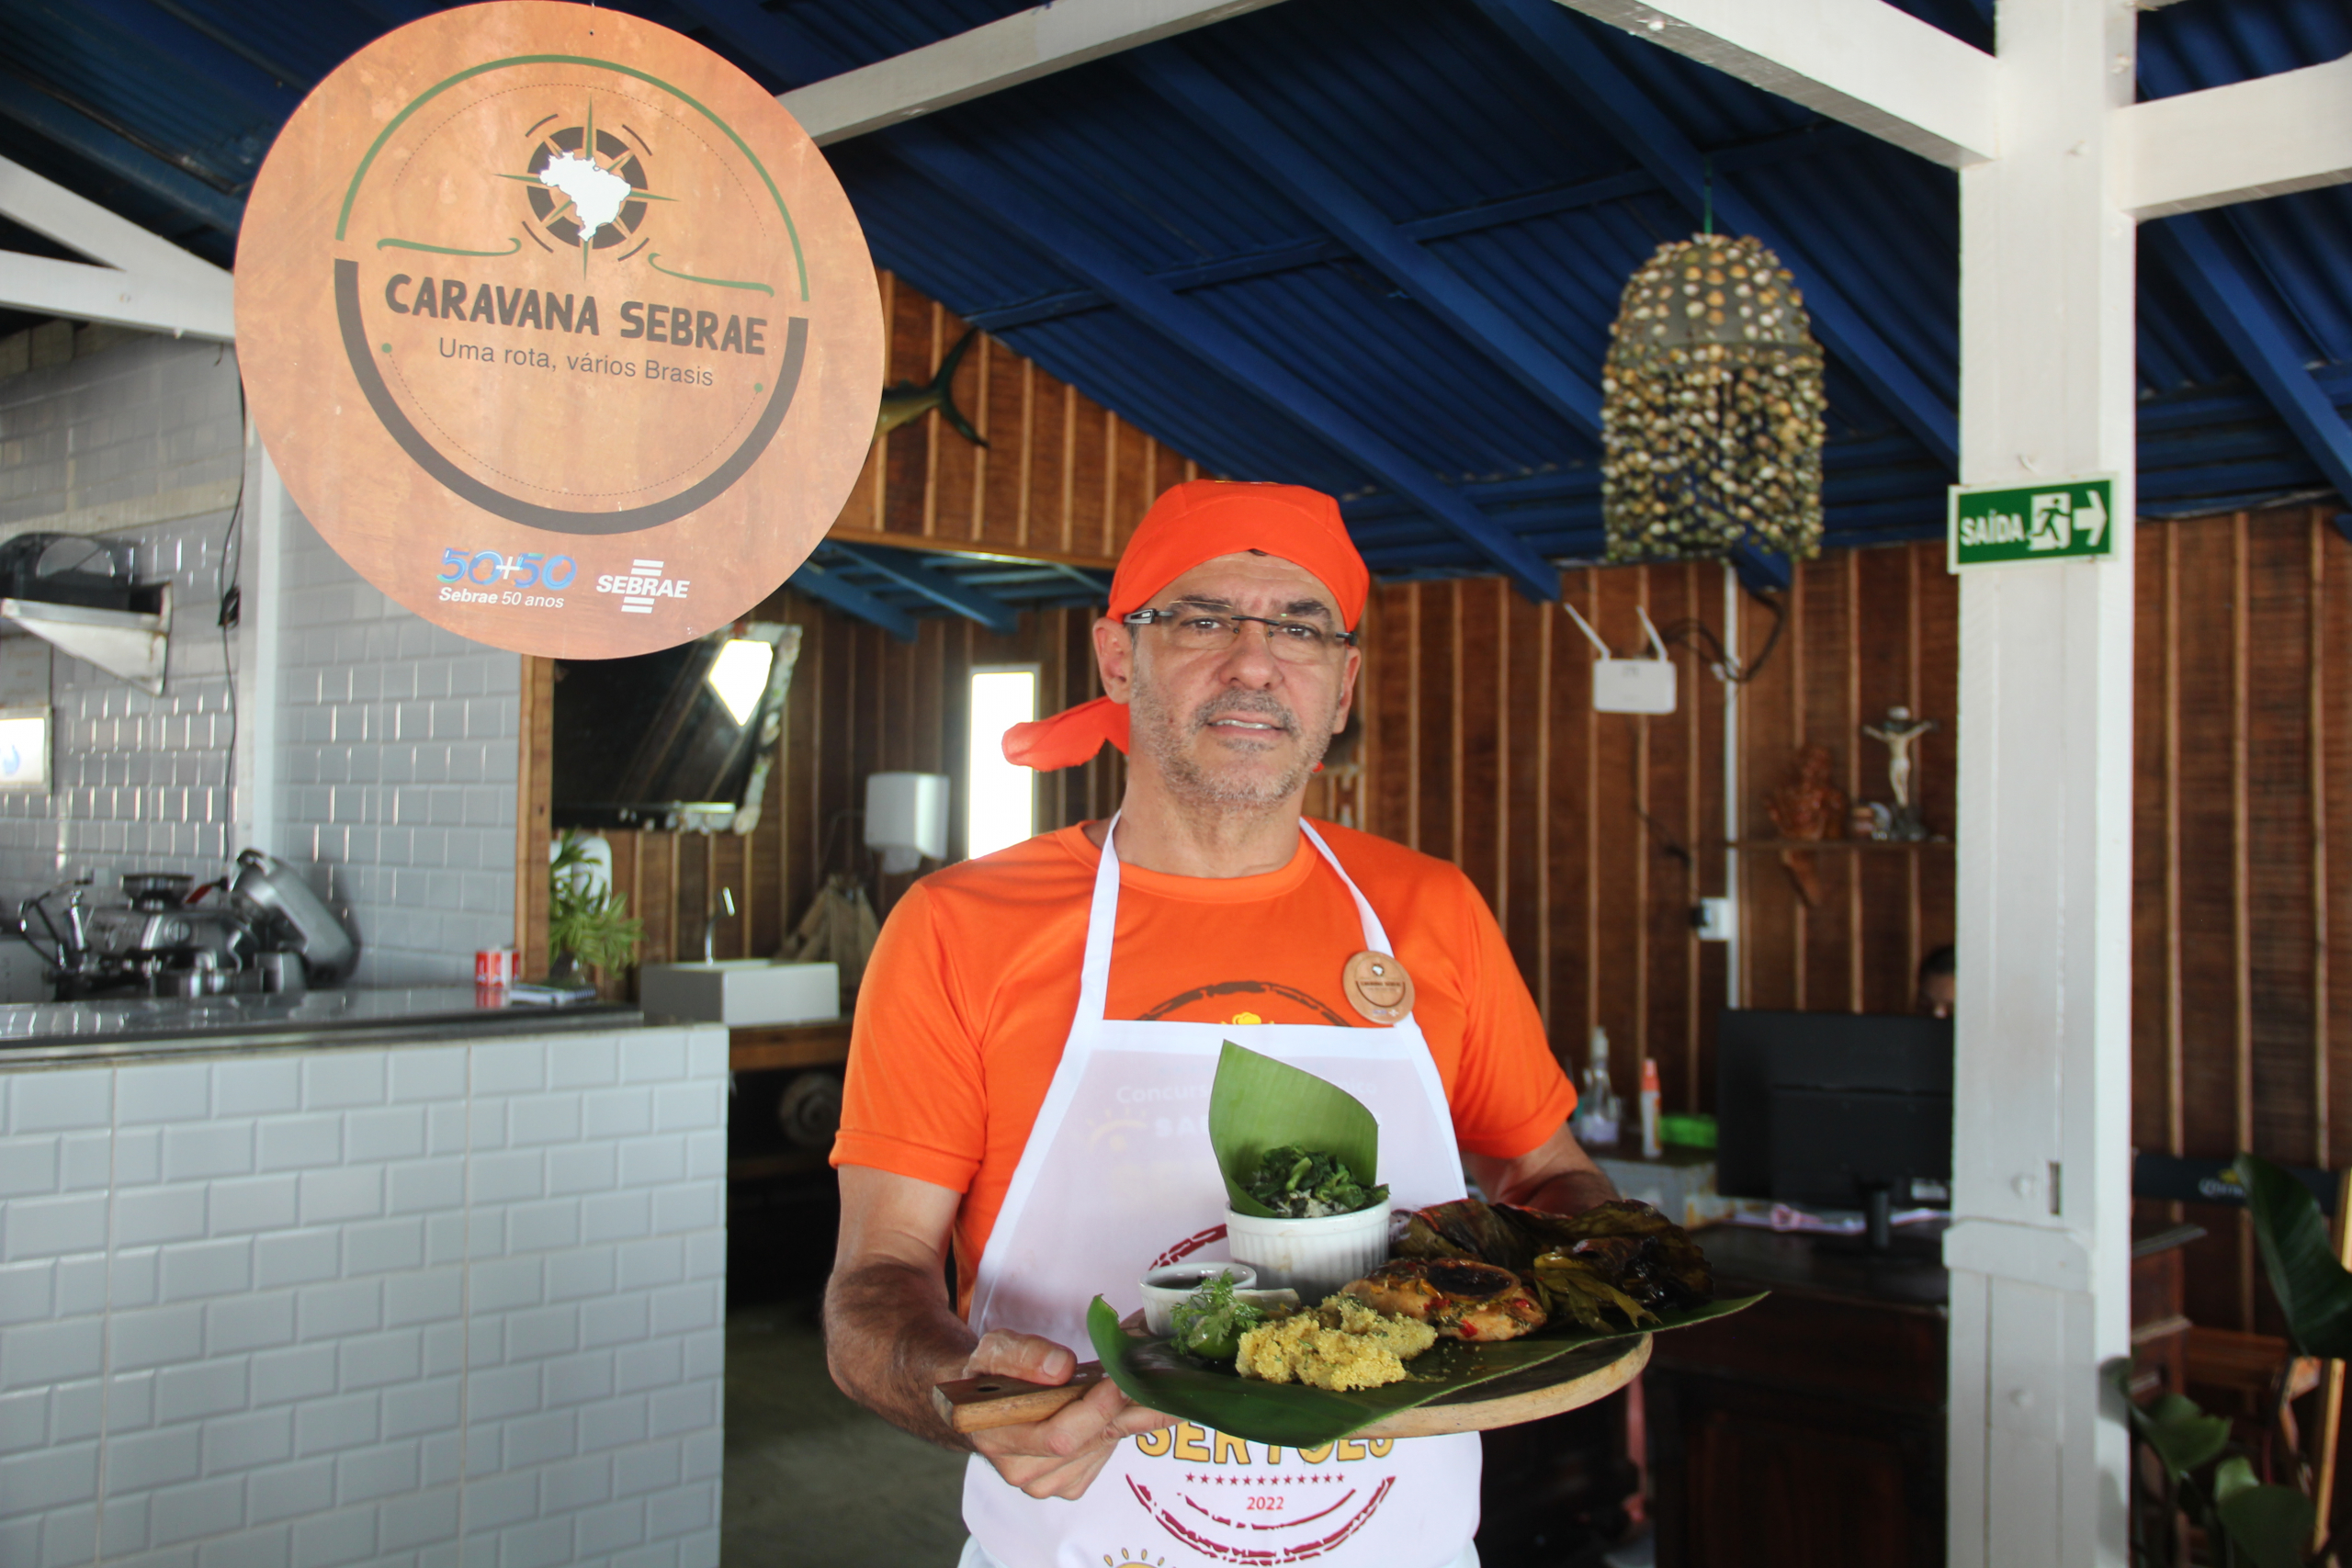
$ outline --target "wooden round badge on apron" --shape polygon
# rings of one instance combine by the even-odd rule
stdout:
[[[707,48],[623,11],[540,0],[503,0],[432,14],[386,35],[345,61],[303,101],[271,149],[246,208],[234,268],[237,351],[255,424],[288,490],[318,533],[371,584],[427,620],[477,641],[536,655],[603,659],[669,648],[729,624],[790,576],[836,517],[871,446],[883,367],[883,330],[874,269],[860,227],[823,154],[767,91]]]
[[[1408,973],[1392,954],[1368,950],[1351,956],[1343,969],[1343,988],[1348,1000],[1358,1013],[1374,1024],[1392,1025],[1411,1012],[1415,991]]]

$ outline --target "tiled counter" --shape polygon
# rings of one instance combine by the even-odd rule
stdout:
[[[0,1565],[281,1568],[351,1563],[442,1568],[585,1563],[709,1568],[718,1562],[728,1037],[724,1028],[618,1028],[531,1034],[510,1028],[470,1039],[18,1066],[0,1052]]]

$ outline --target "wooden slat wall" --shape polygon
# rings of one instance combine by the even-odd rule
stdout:
[[[1555,1052],[1580,1072],[1593,1027],[1607,1030],[1619,1091],[1635,1093],[1642,1056],[1657,1058],[1668,1108],[1703,1106],[1712,1097],[1713,1021],[1725,995],[1724,949],[1695,940],[1688,913],[1700,897],[1723,895],[1726,882],[1722,757],[1724,687],[1679,649],[1682,701],[1674,716],[1596,715],[1590,706],[1592,649],[1559,608],[1532,604],[1497,578],[1392,585],[1376,590],[1368,623],[1367,828],[1460,864],[1490,903],[1544,1013]],[[1714,566],[1679,564],[1566,573],[1563,593],[1620,653],[1642,647],[1637,605],[1663,628],[1689,619],[1721,636],[1724,574]]]
[[[1836,782],[1851,800],[1892,802],[1885,746],[1860,734],[1898,704],[1939,726],[1913,745],[1913,789],[1931,834],[1953,833],[1957,688],[1957,589],[1937,544],[1832,552],[1799,569],[1780,641],[1746,693],[1741,718],[1741,839],[1758,844],[1777,839],[1765,802],[1786,779],[1802,745],[1823,745],[1836,760]],[[1951,942],[1955,851],[1950,843],[1807,851],[1821,898],[1808,906],[1778,852],[1749,851],[1742,858],[1744,1003],[1749,1007],[1902,1013],[1915,1003],[1917,963],[1927,952]],[[1742,615],[1742,640],[1749,660],[1759,655],[1772,618],[1750,603]]]
[[[1681,702],[1672,716],[1603,715],[1591,710],[1591,647],[1560,610],[1534,607],[1493,579],[1388,586],[1376,592],[1371,637],[1370,829],[1460,863],[1494,905],[1564,1061],[1581,1073],[1592,1028],[1607,1030],[1618,1092],[1636,1092],[1641,1057],[1656,1057],[1668,1109],[1712,1109],[1713,1023],[1733,995],[1725,946],[1697,942],[1689,919],[1698,898],[1725,895],[1729,874],[1723,759],[1726,688],[1684,636],[1674,637]],[[1836,553],[1801,568],[1779,642],[1763,657],[1772,618],[1751,600],[1741,604],[1739,644],[1758,676],[1740,691],[1740,840],[1773,839],[1762,802],[1807,741],[1829,748],[1849,796],[1888,799],[1883,747],[1859,733],[1897,702],[1942,723],[1915,749],[1916,780],[1930,828],[1951,829],[1957,595],[1936,547],[1917,545]],[[1742,954],[1747,1006],[1907,1011],[1918,957],[1951,939],[1952,848],[1928,846],[1813,852],[1822,898],[1808,908],[1774,852],[1740,851]],[[1691,621],[1720,638],[1725,616],[1724,572],[1713,566],[1683,564],[1570,571],[1562,592],[1620,655],[1642,650],[1638,605],[1663,629]]]
[[[1198,467],[984,334],[967,354],[955,380],[956,403],[990,445],[976,448],[933,413],[891,434],[870,457],[830,536],[916,547],[987,550],[1110,569],[1152,498],[1173,484],[1200,476]],[[889,338],[887,382],[927,384],[966,329],[962,321],[886,270],[878,275]]]
[[[2138,1148],[2218,1158],[2245,1148],[2284,1162],[2336,1169],[2352,1161],[2352,914],[2343,885],[2343,836],[2352,825],[2352,681],[2335,667],[2352,642],[2352,547],[2328,521],[2334,508],[2306,508],[2143,527],[2137,592],[2133,1141]],[[2223,1210],[2193,1214],[2215,1233],[2192,1248],[2187,1271],[2188,1315],[2206,1325],[2278,1333],[2247,1227]]]
[[[2331,508],[2301,508],[2141,528],[2138,586],[2133,1025],[2135,1146],[2215,1158],[2244,1149],[2333,1170],[2352,1163],[2352,890],[2342,872],[2352,818],[2352,678],[2332,669],[2352,646],[2352,546],[2330,524]],[[1710,1109],[1712,1019],[1732,994],[1719,947],[1693,942],[1683,921],[1690,899],[1724,889],[1720,683],[1678,649],[1684,705],[1671,719],[1596,715],[1589,708],[1590,649],[1562,614],[1531,606],[1494,581],[1396,585],[1377,591],[1368,641],[1368,827],[1459,863],[1492,901],[1566,1063],[1580,1070],[1591,1025],[1609,1029],[1618,1091],[1634,1090],[1640,1054],[1657,1057],[1668,1106]],[[1958,592],[1935,543],[1836,552],[1800,569],[1781,643],[1741,697],[1738,802],[1743,840],[1774,838],[1763,802],[1806,741],[1829,747],[1849,795],[1886,800],[1885,749],[1859,731],[1896,702],[1940,723],[1917,747],[1916,780],[1930,829],[1954,831]],[[1745,1005],[1831,1010],[1907,1011],[1918,957],[1952,939],[1956,845],[1813,852],[1822,897],[1808,908],[1773,850],[1740,853]],[[1563,590],[1621,654],[1637,649],[1636,602],[1662,626],[1685,614],[1721,626],[1721,578],[1712,569],[1648,567],[1569,572]],[[2188,1269],[2190,1316],[2207,1326],[2278,1332],[2248,1232],[2224,1212],[2197,1213],[2217,1233],[2196,1247]],[[1771,620],[1750,602],[1741,614],[1742,650],[1756,659]],[[1696,852],[1696,885],[1674,846]]]

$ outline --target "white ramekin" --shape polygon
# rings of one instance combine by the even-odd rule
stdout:
[[[1256,1271],[1246,1264],[1215,1259],[1198,1259],[1154,1269],[1145,1275],[1140,1283],[1146,1325],[1150,1335],[1164,1337],[1173,1333],[1172,1313],[1175,1306],[1190,1297],[1203,1284],[1222,1273],[1232,1280],[1237,1289],[1249,1289],[1257,1283]]]
[[[1294,1288],[1311,1307],[1340,1287],[1369,1273],[1387,1258],[1390,1211],[1385,1202],[1352,1213],[1315,1218],[1261,1218],[1227,1211],[1228,1249],[1236,1259],[1255,1266],[1261,1288]]]

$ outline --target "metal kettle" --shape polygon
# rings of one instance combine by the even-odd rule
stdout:
[[[259,929],[279,925],[286,935],[282,944],[300,953],[310,984],[325,985],[347,976],[358,957],[359,941],[351,925],[314,894],[297,870],[257,849],[241,851],[229,893],[233,906]]]

